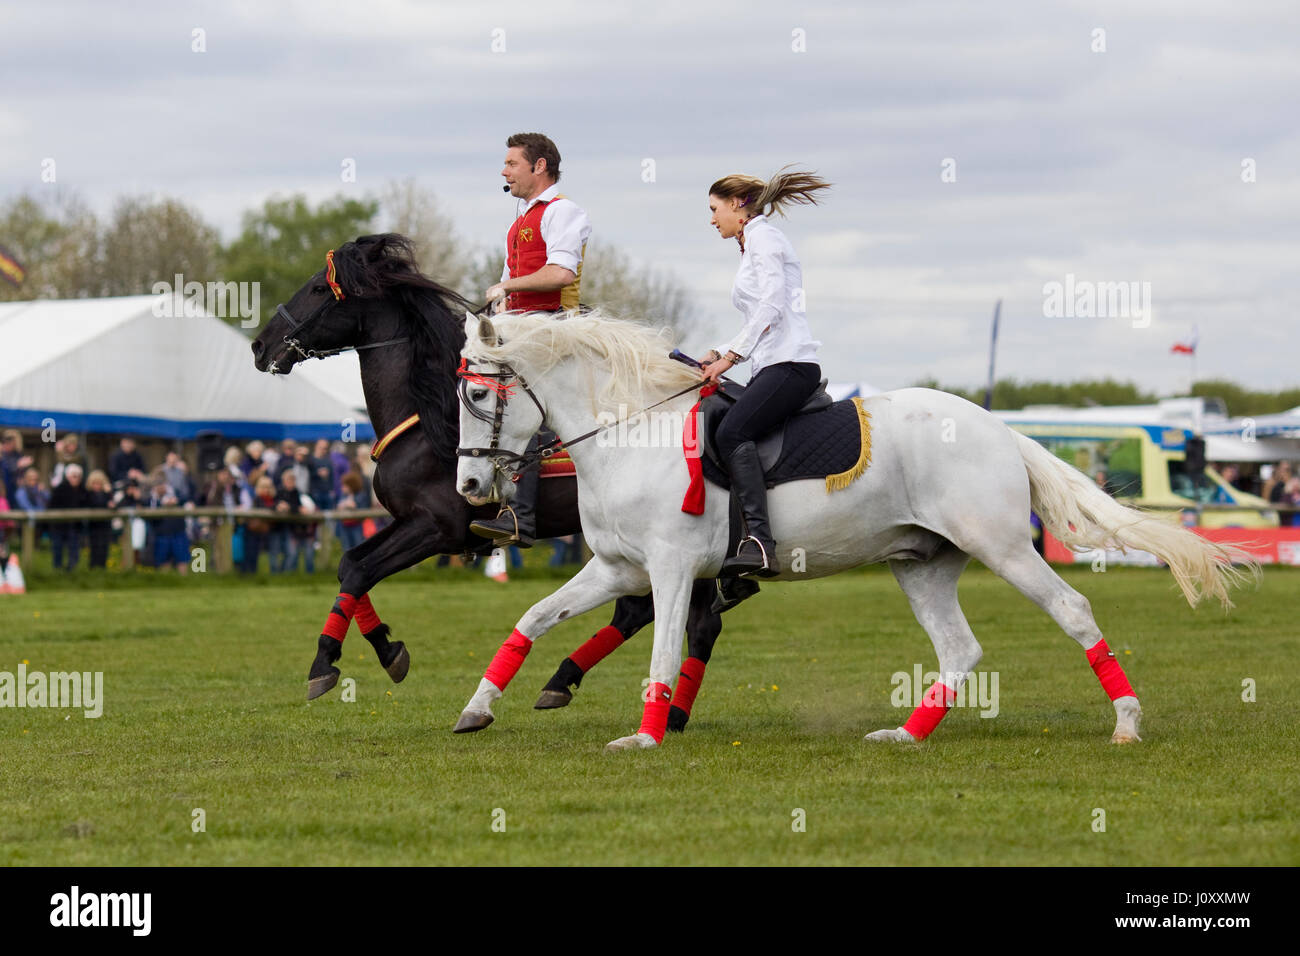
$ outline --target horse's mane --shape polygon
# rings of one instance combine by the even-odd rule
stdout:
[[[386,299],[397,305],[403,333],[408,336],[410,364],[407,387],[416,404],[422,428],[440,458],[453,458],[458,439],[458,406],[455,388],[455,373],[464,339],[463,315],[473,307],[457,293],[421,274],[415,260],[412,240],[393,233],[360,237],[335,251],[336,278],[349,296]]]
[[[670,329],[659,329],[628,320],[616,318],[595,310],[584,314],[570,313],[560,318],[548,313],[513,313],[492,319],[500,344],[489,344],[476,337],[465,345],[470,360],[525,365],[534,372],[544,372],[567,357],[575,357],[586,365],[610,372],[607,384],[596,399],[598,404],[615,411],[620,404],[637,407],[700,380],[697,371],[667,357],[673,346]]]

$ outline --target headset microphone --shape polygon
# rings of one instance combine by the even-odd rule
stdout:
[[[509,192],[511,187],[507,184],[502,186],[504,192],[508,193]]]

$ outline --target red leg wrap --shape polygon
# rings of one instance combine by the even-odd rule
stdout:
[[[641,724],[638,733],[649,734],[658,743],[662,743],[666,730],[672,692],[668,685],[655,681],[648,687],[645,699],[646,703]]]
[[[1086,652],[1089,663],[1112,701],[1123,696],[1136,696],[1120,664],[1103,639]]]
[[[936,682],[924,693],[921,705],[917,707],[902,728],[919,741],[929,736],[935,729],[955,702],[956,692],[941,682]]]
[[[321,633],[326,636],[342,642],[345,637],[355,611],[357,599],[350,594],[340,593],[337,597]]]
[[[572,661],[584,674],[593,666],[598,663],[624,643],[623,633],[611,625],[602,628],[569,656]]]
[[[510,637],[499,649],[485,672],[485,678],[494,684],[499,690],[504,691],[510,682],[516,675],[532,646],[532,642],[515,628]]]
[[[355,617],[362,634],[369,634],[379,627],[381,622],[371,603],[370,595],[366,593],[357,598]]]
[[[674,696],[673,705],[685,712],[689,717],[705,671],[706,664],[697,658],[689,657],[683,662],[678,679]]]

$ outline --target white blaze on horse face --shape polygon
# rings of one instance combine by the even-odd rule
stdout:
[[[463,401],[467,401],[482,413],[487,413],[487,421],[479,420],[463,402],[460,411],[460,447],[466,449],[487,449],[491,443],[493,403],[497,400],[491,389],[484,386],[467,383],[462,391]],[[457,474],[457,489],[472,505],[480,505],[499,499],[499,491],[494,481],[495,471],[491,462],[481,455],[477,457],[462,455],[458,457]]]

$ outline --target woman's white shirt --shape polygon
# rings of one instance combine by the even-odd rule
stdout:
[[[732,303],[745,317],[745,323],[740,333],[726,346],[717,349],[720,355],[730,351],[753,363],[751,374],[756,375],[763,367],[784,362],[815,362],[820,342],[812,339],[805,317],[801,263],[787,237],[764,216],[756,216],[744,225],[744,250],[732,293]]]

